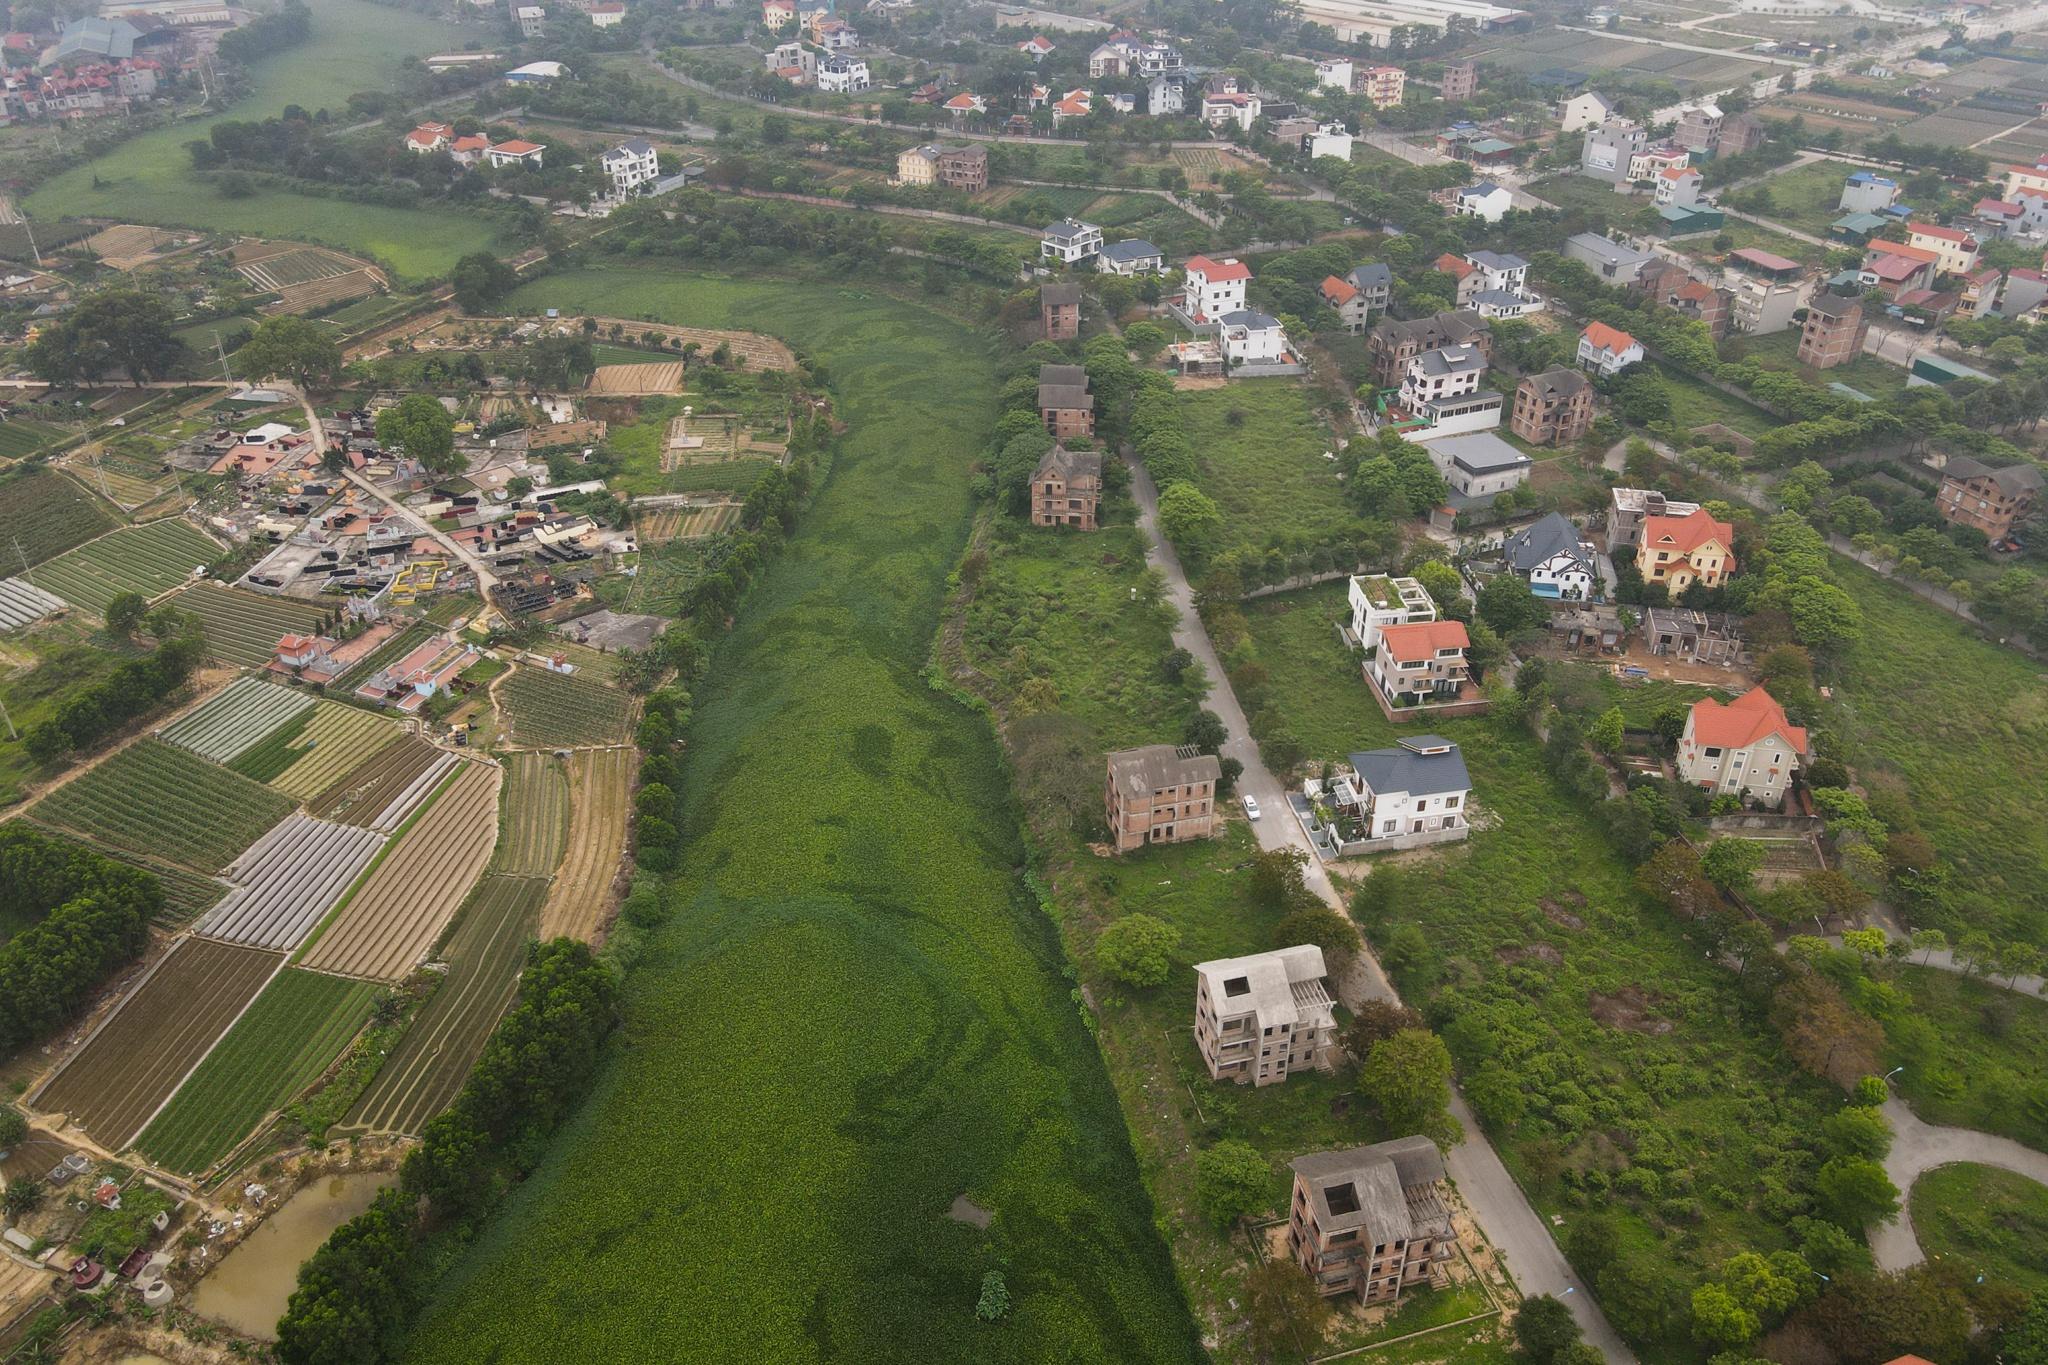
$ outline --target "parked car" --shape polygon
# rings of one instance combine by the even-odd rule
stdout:
[[[1248,819],[1255,821],[1261,818],[1261,809],[1255,798],[1248,793],[1243,795],[1241,799],[1243,807]]]

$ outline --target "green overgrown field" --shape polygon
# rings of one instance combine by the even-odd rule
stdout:
[[[1682,432],[1690,432],[1707,425],[1718,423],[1747,436],[1756,437],[1782,424],[1777,418],[1750,403],[1713,387],[1684,372],[1661,362],[1651,361],[1670,398],[1670,424]]]
[[[1313,391],[1287,378],[1233,382],[1222,388],[1188,391],[1180,394],[1188,439],[1195,451],[1202,490],[1215,500],[1224,517],[1223,548],[1318,540],[1359,519],[1344,500],[1334,462],[1321,458],[1337,444],[1312,410]]]
[[[288,968],[269,984],[187,1080],[136,1142],[141,1149],[170,1170],[196,1174],[227,1154],[268,1113],[296,1095],[320,1075],[367,1020],[380,987],[372,983]]]
[[[2048,1187],[2011,1171],[1974,1164],[1952,1164],[1931,1170],[1914,1183],[1910,1199],[1910,1218],[1923,1251],[2034,1295],[2048,1293]]]
[[[105,216],[120,222],[155,223],[318,242],[373,256],[408,278],[444,273],[464,253],[490,248],[494,235],[488,220],[459,210],[390,208],[262,188],[246,198],[228,198],[194,174],[186,145],[223,120],[251,121],[278,114],[288,105],[341,112],[350,93],[387,87],[403,58],[463,48],[466,31],[403,9],[359,0],[323,0],[312,8],[314,35],[308,42],[254,64],[250,95],[219,116],[150,131],[43,183],[23,204],[37,218]]]
[[[18,459],[71,437],[75,433],[70,429],[51,423],[23,417],[15,417],[0,423],[0,462]]]
[[[1935,968],[1900,967],[1899,980],[1913,1000],[1911,1011],[1899,1011],[1884,1020],[1887,1036],[1887,1065],[1905,1067],[1894,1080],[1917,1114],[1930,1123],[1996,1132],[2048,1152],[2048,1106],[2039,1099],[2042,1059],[2048,1056],[2048,1002],[1976,980]]]
[[[28,472],[0,482],[0,577],[21,575],[26,565],[40,564],[119,524],[103,504],[67,476],[48,470]]]
[[[1823,384],[1839,382],[1877,399],[1889,397],[1906,386],[1909,371],[1865,353],[1848,363],[1809,374]],[[1799,332],[1796,328],[1765,336],[1743,339],[1732,346],[1729,353],[1732,359],[1752,359],[1764,368],[1794,373],[1806,373],[1796,360]]]
[[[4,705],[16,731],[23,735],[54,715],[73,691],[103,679],[124,661],[121,653],[111,652],[76,622],[63,622],[42,629],[32,636],[10,638],[0,645],[0,705]],[[19,800],[39,768],[24,742],[0,729],[0,807]]]
[[[1816,236],[1827,237],[1831,224],[1848,211],[1838,207],[1846,178],[1860,168],[1849,163],[1822,159],[1802,166],[1781,168],[1772,172],[1762,183],[1769,193],[1771,207],[1757,211],[1761,217]]]
[[[292,810],[294,803],[263,786],[152,737],[145,737],[48,794],[32,808],[35,823],[74,835],[92,847],[169,860],[191,871],[210,873],[223,867]]]
[[[1789,236],[1747,220],[1729,216],[1722,231],[1706,236],[1688,238],[1677,246],[1697,256],[1718,258],[1723,254],[1715,243],[1724,234],[1732,239],[1731,250],[1749,248],[1759,249],[1810,265],[1819,265],[1825,258],[1827,249]]]
[[[1013,696],[1037,678],[1052,686],[1043,708],[1079,719],[1087,728],[1086,746],[1092,753],[1178,738],[1197,709],[1185,686],[1170,681],[1160,669],[1161,658],[1171,649],[1171,609],[1145,594],[1143,541],[1130,519],[1126,501],[1120,521],[1093,534],[1027,529],[1011,538],[998,531],[967,622],[964,641],[969,659],[994,682],[998,695]]]
[[[412,1343],[413,1360],[544,1360],[601,1340],[612,1353],[665,1355],[686,1329],[693,1359],[1194,1360],[1201,1354],[1094,1044],[1078,1015],[1051,926],[1017,874],[1024,857],[1003,770],[985,721],[930,687],[921,672],[969,516],[968,465],[984,446],[996,395],[991,363],[972,333],[922,308],[831,286],[658,275],[644,269],[563,273],[518,291],[510,306],[660,314],[664,320],[769,331],[828,365],[847,432],[828,480],[784,553],[767,566],[698,691],[683,788],[684,869],[673,889],[680,907],[627,982],[624,1036],[547,1158],[440,1291]],[[1001,1267],[1012,1301],[1001,1324],[980,1323],[973,1312],[983,1274]],[[947,1215],[960,1194],[995,1214],[987,1231]],[[638,1178],[655,1169],[693,1173],[681,1183]]]
[[[1402,859],[1419,867],[1422,884],[1376,947],[1409,1003],[1449,1011],[1443,1028],[1476,1109],[1497,1115],[1491,1129],[1504,1159],[1544,1214],[1604,1210],[1621,1221],[1623,1255],[1679,1289],[1736,1250],[1782,1247],[1812,1173],[1812,1126],[1840,1100],[1794,1068],[1766,1022],[1750,1013],[1732,972],[1703,960],[1667,915],[1644,908],[1593,813],[1573,804],[1546,775],[1539,743],[1519,725],[1483,717],[1439,720],[1427,727],[1459,743],[1474,781],[1475,819],[1489,823],[1463,844]],[[1336,641],[1329,623],[1345,609],[1343,584],[1248,603],[1250,633],[1271,680],[1274,720],[1300,737],[1313,759],[1389,744],[1419,729],[1389,724],[1365,692],[1355,661]],[[1654,1341],[1656,1359],[1688,1359],[1697,1348],[1686,1340]]]
[[[2048,944],[2048,781],[2048,688],[2039,665],[1979,637],[1974,628],[1845,559],[1835,558],[1836,578],[1863,608],[1863,638],[1849,652],[1833,681],[1840,734],[1850,763],[1863,778],[1887,771],[1905,779],[1916,815],[1939,849],[1958,868],[1957,884],[2000,922],[1977,924],[1999,938],[2021,937]]]

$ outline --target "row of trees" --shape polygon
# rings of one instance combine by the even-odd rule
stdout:
[[[36,723],[24,734],[24,744],[39,764],[52,764],[76,751],[88,749],[142,715],[153,710],[185,684],[205,655],[203,628],[198,618],[166,606],[149,613],[141,596],[129,592],[112,599],[105,613],[111,630],[124,634],[144,625],[159,643],[149,656],[123,663],[101,680],[71,688],[49,717]]]
[[[147,943],[149,922],[162,906],[162,888],[154,875],[102,857],[77,845],[37,832],[21,821],[0,825],[0,912],[16,917],[42,917],[0,947],[0,1053],[6,1053],[58,1026],[69,1017],[112,970],[133,960]]]

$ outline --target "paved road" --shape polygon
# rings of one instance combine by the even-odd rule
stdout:
[[[1450,1108],[1465,1130],[1465,1139],[1445,1158],[1452,1179],[1525,1295],[1557,1295],[1571,1308],[1585,1336],[1611,1363],[1635,1360],[1557,1246],[1543,1220],[1487,1141],[1461,1095],[1453,1088]],[[1174,552],[1158,530],[1157,491],[1147,471],[1133,463],[1133,491],[1150,564],[1162,571],[1177,618],[1173,640],[1201,663],[1212,682],[1206,705],[1223,720],[1229,735],[1222,753],[1244,764],[1237,788],[1259,803],[1264,816],[1252,826],[1261,848],[1295,847],[1309,855],[1305,879],[1318,896],[1340,912],[1349,912],[1287,805],[1283,787],[1260,757],[1237,699],[1194,606],[1190,586]],[[1339,989],[1348,1006],[1364,999],[1399,999],[1375,956],[1363,951]]]
[[[2007,1169],[2048,1185],[2048,1155],[2005,1138],[1970,1130],[1931,1125],[1921,1121],[1903,1101],[1895,1097],[1886,1102],[1883,1111],[1894,1127],[1895,1141],[1884,1167],[1904,1198],[1920,1174],[1946,1164],[1966,1162]],[[1867,1228],[1871,1248],[1878,1268],[1889,1271],[1903,1269],[1924,1260],[1908,1211],[1903,1208],[1896,1221]]]

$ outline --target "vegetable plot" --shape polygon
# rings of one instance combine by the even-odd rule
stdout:
[[[225,765],[255,746],[286,723],[315,705],[312,695],[291,690],[244,675],[158,732],[165,741]]]
[[[497,687],[496,696],[509,721],[513,738],[520,744],[546,748],[623,743],[630,735],[632,705],[628,695],[599,683],[523,665]]]
[[[569,824],[571,782],[561,761],[544,752],[521,752],[508,756],[500,835],[491,871],[513,875],[547,878],[561,861]]]
[[[391,721],[375,713],[334,701],[322,700],[292,745],[296,754],[291,764],[269,780],[272,787],[298,799],[310,799],[399,738],[400,732]]]
[[[155,738],[144,738],[46,796],[29,813],[36,822],[80,837],[89,844],[164,859],[196,871],[210,873],[222,867],[292,810],[292,802],[266,788]]]
[[[329,823],[294,813],[253,845],[225,873],[237,887],[200,921],[195,932],[211,938],[288,951],[297,945],[375,857],[384,840],[375,831]]]
[[[26,577],[43,589],[99,615],[116,595],[132,591],[153,599],[186,581],[194,570],[217,559],[222,551],[216,543],[182,520],[168,519],[137,526],[120,528],[34,568]]]
[[[572,813],[567,854],[556,876],[542,915],[541,938],[570,935],[592,943],[610,905],[625,845],[630,790],[637,763],[637,751],[628,749],[578,751],[569,761]]]

